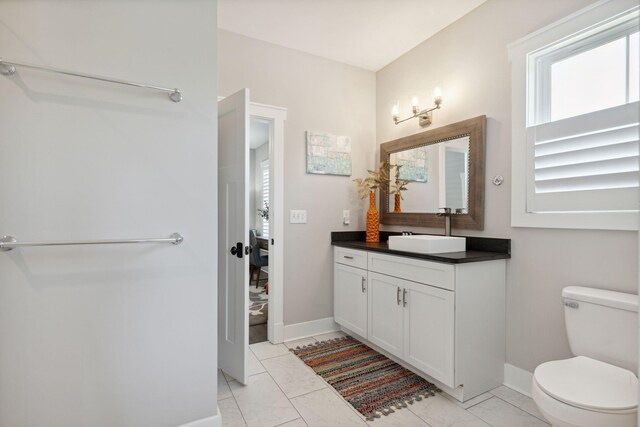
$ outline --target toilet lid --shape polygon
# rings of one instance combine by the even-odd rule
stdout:
[[[631,371],[586,357],[580,356],[570,359],[547,362],[537,367],[534,373],[534,378],[538,385],[549,395],[570,405],[587,409],[612,411],[633,409],[637,407],[638,401],[638,378]]]

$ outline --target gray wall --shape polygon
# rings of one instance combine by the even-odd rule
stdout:
[[[511,70],[507,55],[508,44],[589,4],[590,0],[490,0],[418,46],[377,73],[377,142],[381,143],[421,131],[415,119],[397,126],[393,124],[389,111],[394,100],[401,99],[401,116],[409,111],[408,102],[412,94],[417,93],[421,99],[427,99],[434,86],[439,85],[444,89],[442,109],[434,112],[434,128],[483,114],[487,116],[486,178],[501,174],[507,179],[501,187],[486,182],[485,231],[467,231],[463,234],[512,238],[512,258],[507,265],[507,362],[531,372],[541,362],[570,356],[560,298],[561,289],[568,285],[582,285],[636,293],[638,278],[638,233],[632,232],[515,228],[510,228],[511,122]]]
[[[333,316],[332,291],[332,253],[330,243],[330,231],[364,229],[363,208],[351,179],[364,176],[373,163],[375,154],[375,74],[371,72],[221,30],[218,34],[220,71],[219,80],[220,95],[227,96],[244,87],[250,88],[252,101],[288,108],[285,136],[284,207],[285,213],[284,246],[284,321],[286,325]],[[349,135],[352,139],[353,177],[306,175],[305,156],[305,134],[307,130],[327,132],[339,135]],[[308,224],[288,224],[289,209],[306,209]],[[353,219],[350,227],[342,226],[342,209],[350,209]]]
[[[22,240],[40,240],[167,236],[176,230],[184,234],[185,242],[181,246],[163,245],[26,248],[0,254],[0,425],[10,427],[175,426],[216,415],[217,318],[216,311],[217,129],[216,2],[191,0],[178,2],[147,0],[121,1],[0,1],[0,51],[3,58],[182,88],[185,100],[178,104],[170,102],[166,94],[26,70],[10,78],[0,77],[0,235],[11,234]]]

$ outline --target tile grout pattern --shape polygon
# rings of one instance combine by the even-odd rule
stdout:
[[[388,416],[369,422],[340,396],[338,392],[293,354],[288,349],[346,335],[341,332],[335,332],[274,345],[267,342],[250,345],[250,363],[249,384],[245,386],[218,371],[218,403],[222,416],[223,427],[269,427],[364,426],[383,427],[392,426],[441,427],[450,425],[476,427],[497,427],[510,426],[541,427],[548,426],[532,399],[503,385],[466,402],[462,403],[443,393],[413,404]]]

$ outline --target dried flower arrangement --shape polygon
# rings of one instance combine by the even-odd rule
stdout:
[[[390,180],[389,177],[390,164],[385,161],[379,163],[379,171],[371,170],[367,170],[370,176],[363,179],[359,178],[352,180],[356,183],[361,199],[367,198],[371,192],[375,192],[379,188],[385,185],[389,185]]]
[[[395,168],[395,179],[390,187],[390,195],[394,195],[398,194],[403,199],[401,192],[407,190],[407,185],[413,181],[400,179],[400,170],[403,165],[390,165],[391,168]]]

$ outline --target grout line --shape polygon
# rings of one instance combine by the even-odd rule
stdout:
[[[265,367],[266,372],[285,398],[286,399],[287,399],[292,408],[298,413],[299,417],[304,419],[304,418],[297,409],[293,403],[290,398],[288,398],[286,394],[279,384],[277,382],[266,368]],[[294,420],[290,420],[286,422],[289,422]],[[306,424],[306,419],[305,422]]]
[[[512,403],[498,396],[494,395],[492,396],[512,406],[529,415],[539,420],[544,422],[544,423],[549,425],[549,423],[547,420],[539,418],[539,417]]]
[[[319,389],[310,391],[300,394],[293,396],[290,398],[287,399],[292,400],[301,397],[306,396],[310,394],[325,390],[328,387],[324,387]]]
[[[287,353],[278,355],[267,357],[266,357],[262,359],[258,359],[259,362],[261,362],[265,360],[268,360],[287,355],[288,352],[289,353],[291,352],[287,351]],[[283,343],[282,345],[284,345]],[[286,349],[288,350],[290,349]]]
[[[325,386],[325,387],[307,392],[290,397],[289,398],[283,390],[282,390],[285,395],[290,401],[298,397],[307,395],[314,392],[324,390],[327,386],[331,387],[322,377],[318,375],[308,366],[300,359],[292,353],[289,353],[297,360],[308,370],[315,376],[318,377]],[[280,385],[271,374],[268,370],[266,370],[270,375],[278,387],[280,387]],[[288,355],[282,355],[281,358]]]
[[[466,410],[467,410],[481,403],[485,402],[493,397],[498,397],[491,393],[487,393],[490,395],[487,398],[477,402],[465,408],[466,407],[461,406],[459,406]],[[452,395],[451,397],[451,399],[455,399]],[[454,403],[456,403],[455,401]]]
[[[229,382],[226,377],[223,371],[221,370],[223,369],[218,368],[218,370],[217,370],[219,375],[223,375],[222,376],[224,380],[227,384],[228,386],[229,384]]]
[[[279,424],[273,427],[277,427],[299,420],[303,420],[301,421],[305,423],[304,424],[308,426],[308,424],[304,419],[303,417],[300,417],[293,420],[284,422],[284,423]]]
[[[232,394],[230,398],[224,399],[223,400],[233,399],[235,404],[239,411],[242,419],[246,427],[248,424],[244,415],[235,397],[232,392]],[[219,409],[219,404],[218,406],[218,411]]]
[[[286,399],[287,399],[289,403],[294,410],[299,416],[298,419],[299,418],[303,418],[304,419],[284,392],[280,387],[275,380],[270,374],[269,372],[265,370],[265,372],[261,373],[260,374],[265,374],[269,376],[276,386],[281,392],[285,398]],[[236,400],[236,404],[238,407],[245,423],[248,427],[248,423],[247,423],[242,410]],[[280,424],[278,425],[280,425],[293,421],[298,418],[286,421]],[[233,394],[233,390],[231,390],[232,394]],[[235,399],[235,395],[233,395],[234,399]],[[306,424],[306,419],[305,422]]]

